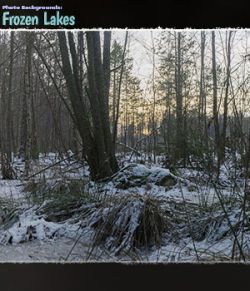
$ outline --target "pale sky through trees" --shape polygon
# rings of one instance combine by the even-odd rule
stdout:
[[[151,31],[153,32],[154,42],[156,53],[155,57],[156,65],[156,75],[157,77],[157,72],[160,62],[159,56],[157,55],[158,43],[162,33],[167,32],[173,33],[180,30],[168,29],[156,29],[152,30],[148,29],[129,29],[129,40],[128,44],[129,54],[133,59],[133,74],[141,80],[141,86],[143,89],[146,97],[150,98],[149,89],[152,76],[152,69],[153,65],[152,60],[152,48]],[[232,45],[232,57],[231,64],[232,72],[237,72],[238,77],[240,75],[245,61],[245,73],[250,74],[250,62],[243,57],[250,52],[249,45],[249,39],[250,30],[244,29],[232,29],[234,30]],[[218,65],[224,64],[225,49],[224,45],[226,32],[226,29],[218,29],[216,32],[216,40],[217,54],[216,56]],[[204,31],[207,33],[205,51],[205,62],[211,66],[211,30],[208,29]],[[197,29],[187,29],[185,30],[181,30],[184,34],[194,38],[197,51],[200,49],[200,34],[201,30]],[[123,46],[125,35],[125,30],[113,30],[113,39],[117,39]],[[197,69],[200,65],[200,60],[197,58]]]
[[[146,84],[149,79],[152,72],[152,51],[151,34],[151,30],[146,30],[140,29],[142,30],[129,30],[129,43],[128,47],[131,55],[133,58],[133,72],[141,81],[142,86],[146,89]],[[113,35],[113,39],[117,39],[122,45],[124,43],[125,31],[119,30],[121,31],[114,31]],[[160,30],[153,30],[154,38],[160,36]],[[156,60],[157,62],[157,55]]]

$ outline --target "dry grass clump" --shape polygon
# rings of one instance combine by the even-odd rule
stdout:
[[[162,239],[163,232],[167,230],[168,224],[167,220],[160,206],[159,201],[149,196],[145,197],[137,195],[139,196],[131,196],[114,201],[108,206],[97,210],[91,217],[90,221],[92,221],[91,226],[96,229],[96,233],[93,246],[103,245],[115,255],[132,251],[138,248],[142,248],[147,249],[153,246],[160,247]]]
[[[18,219],[19,214],[21,211],[21,209],[18,204],[8,200],[9,199],[0,198],[0,227],[4,226],[2,227],[5,229],[6,229],[15,223]]]
[[[72,223],[74,223],[85,218],[93,212],[97,205],[97,201],[89,193],[83,192],[74,192],[70,193],[66,192],[61,194],[53,197],[53,199],[48,200],[39,208],[38,213],[43,215],[45,220],[49,221],[58,222],[62,222],[70,219]]]
[[[27,199],[36,204],[42,203],[46,200],[51,199],[57,199],[55,200],[61,199],[63,200],[68,197],[80,198],[84,192],[84,184],[81,179],[55,180],[50,180],[42,179],[40,180],[30,180],[24,185],[23,192],[27,193]]]
[[[84,182],[80,179],[70,179],[66,180],[56,180],[52,181],[48,180],[32,180],[27,183],[26,184],[23,191],[27,193],[27,197],[32,204],[40,205],[39,209],[38,209],[36,214],[43,215],[44,219],[48,221],[59,222],[65,221],[69,219],[73,222],[78,221],[87,215],[91,209],[94,209],[96,200],[92,195],[84,191]]]
[[[35,194],[35,193],[40,192],[41,192],[46,189],[46,184],[44,180],[35,181],[37,180],[31,180],[26,183],[25,184],[23,188],[23,192],[27,192]]]

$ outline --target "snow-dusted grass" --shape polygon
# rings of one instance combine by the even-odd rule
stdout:
[[[19,180],[0,180],[0,198],[19,199],[24,197],[22,190],[21,181]]]
[[[66,159],[54,153],[45,154],[40,154],[39,161],[33,161],[31,174],[38,173],[28,181],[23,180],[24,163],[16,158],[13,165],[18,175],[17,180],[0,180],[0,197],[6,201],[17,203],[20,207],[17,220],[7,227],[5,223],[0,224],[0,238],[1,248],[0,261],[83,261],[87,260],[110,261],[120,260],[159,261],[168,262],[175,261],[204,261],[239,260],[239,251],[235,237],[230,228],[228,221],[235,227],[235,231],[247,259],[249,258],[250,238],[249,222],[242,218],[241,208],[244,182],[240,175],[240,171],[235,171],[232,161],[228,160],[221,168],[220,182],[215,188],[208,174],[202,171],[191,169],[181,169],[174,174],[160,166],[160,157],[156,166],[150,163],[138,164],[136,158],[131,159],[131,163],[122,160],[123,169],[108,181],[101,183],[90,181],[88,167],[80,164],[72,158]],[[127,220],[129,230],[136,230],[140,197],[158,200],[173,226],[172,231],[166,231],[162,238],[160,247],[152,246],[146,251],[140,248],[131,250],[127,253],[116,255],[113,247],[108,247],[115,238],[106,233],[103,242],[93,248],[93,242],[97,237],[97,230],[92,224],[94,215],[104,212],[109,202],[109,211],[112,211],[112,203],[119,208],[119,202],[127,199],[129,207],[123,209],[115,220],[117,224],[122,223],[122,215],[133,214],[133,219]],[[72,194],[69,186],[73,180],[82,183],[81,192],[89,195],[90,201],[86,200],[83,208],[73,208],[72,215],[62,207],[58,209],[52,207],[52,212],[67,214],[62,221],[49,221],[44,212],[37,211],[43,206],[50,201],[60,198],[60,193]],[[31,180],[35,183],[43,183],[45,188],[35,193],[32,189],[28,193],[22,192]],[[218,189],[226,208],[228,219],[222,210],[218,196]],[[126,243],[126,233],[124,239],[118,240],[116,250],[122,247],[120,243]],[[79,215],[83,209],[90,211],[88,217]],[[4,215],[3,207],[0,200],[0,216]],[[250,218],[249,207],[247,203],[246,219]],[[61,204],[67,206],[62,198]],[[57,186],[64,185],[64,190]],[[133,203],[131,196],[136,198]]]

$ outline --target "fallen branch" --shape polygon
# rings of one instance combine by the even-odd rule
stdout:
[[[75,153],[72,155],[60,160],[59,161],[48,166],[33,174],[25,178],[24,180],[30,180],[28,179],[32,178],[37,175],[55,166],[65,161],[78,155],[78,154],[83,150],[79,151]]]
[[[116,144],[124,146],[129,149],[136,153],[138,156],[141,156],[141,153],[135,149],[123,143],[119,142],[116,143]]]

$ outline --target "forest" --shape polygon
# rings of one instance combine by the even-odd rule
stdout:
[[[160,29],[124,30],[27,31],[0,31],[0,261],[45,261],[68,262],[80,261],[165,262],[212,262],[216,261],[247,262],[250,258],[250,66],[250,31],[237,29],[189,30]]]

